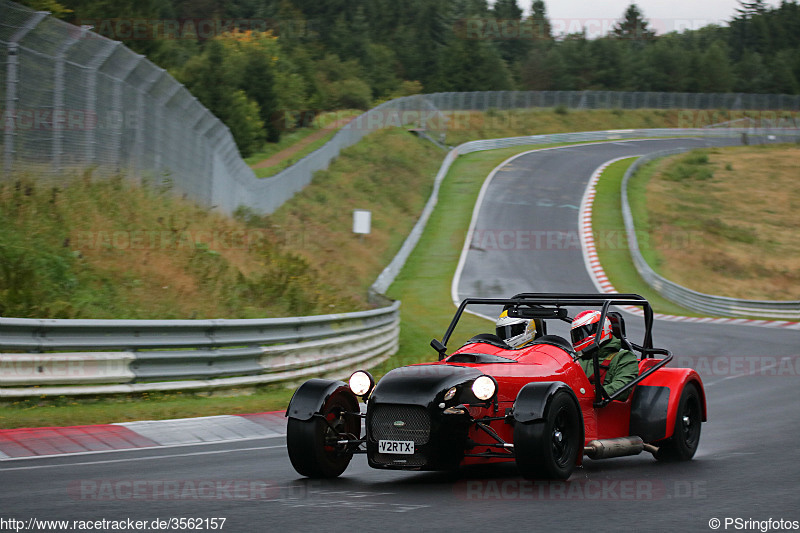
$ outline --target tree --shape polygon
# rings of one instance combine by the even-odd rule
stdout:
[[[481,40],[468,40],[454,37],[444,51],[442,64],[443,84],[442,90],[449,91],[485,91],[508,90],[513,87],[512,79],[509,71],[499,55],[498,51],[488,42]]]
[[[764,93],[768,91],[767,86],[769,82],[770,75],[765,66],[761,55],[756,52],[750,51],[746,51],[739,62],[735,66],[735,70],[736,78],[734,87],[734,91],[748,93]]]
[[[689,78],[692,74],[690,62],[691,56],[681,43],[681,39],[676,34],[670,34],[655,40],[652,45],[640,50],[646,70],[640,78],[648,83],[647,90],[662,92],[685,92],[689,84]]]
[[[47,11],[53,16],[60,19],[67,19],[73,12],[73,10],[55,0],[16,0],[21,4],[31,8],[37,11]]]
[[[517,4],[516,0],[497,0],[493,7],[494,17],[500,20],[520,20],[522,17],[523,11]]]
[[[225,57],[223,45],[217,39],[212,39],[207,44],[203,56],[196,56],[191,64],[187,65],[186,76],[183,80],[193,93],[211,112],[224,121],[227,114],[227,108],[230,104],[229,96],[233,89],[224,68]]]
[[[175,45],[167,47],[164,39],[157,38],[157,21],[167,19],[174,18],[172,0],[61,0],[60,4],[72,11],[71,22],[77,25],[94,25],[93,31],[111,39],[123,42],[128,47],[136,52],[150,57],[159,54],[168,59],[163,53],[164,48],[176,49]],[[153,38],[134,38],[129,28],[121,27],[115,23],[114,18],[126,22],[137,21],[142,22],[146,21],[148,34]],[[49,0],[42,0],[40,4],[50,3]],[[54,1],[52,6],[59,6]]]
[[[588,50],[592,62],[595,66],[591,74],[591,88],[601,90],[617,90],[626,86],[630,77],[630,66],[626,56],[628,47],[626,42],[607,37],[591,41]]]
[[[367,49],[369,42],[369,23],[367,20],[363,9],[359,7],[350,19],[343,13],[338,15],[330,31],[331,41],[328,47],[329,52],[334,53],[344,60],[356,59],[363,64],[368,52]]]
[[[397,60],[393,51],[387,46],[380,44],[368,43],[366,50],[366,55],[363,64],[367,80],[372,90],[373,96],[377,98],[384,97],[396,91],[400,85],[400,81],[397,76],[398,67]]]
[[[265,140],[264,132],[265,128],[264,122],[259,118],[260,112],[258,104],[248,98],[244,91],[236,90],[229,97],[230,101],[224,121],[229,128],[242,156],[247,158],[261,148]]]
[[[495,22],[500,30],[499,38],[495,42],[502,58],[510,65],[520,62],[525,57],[530,46],[530,41],[525,39],[525,34],[522,27],[522,18],[523,12],[517,4],[516,0],[497,0],[494,6],[493,10]]]
[[[555,90],[585,90],[591,86],[594,69],[591,54],[591,42],[586,37],[586,32],[585,28],[579,33],[568,34],[558,46],[553,48],[563,65],[563,73],[560,79],[556,77],[557,83]]]
[[[739,14],[730,22],[731,36],[730,41],[733,47],[733,55],[736,60],[741,58],[745,50],[751,50],[765,55],[770,52],[768,44],[770,37],[770,29],[767,24],[767,20],[765,16],[768,12],[768,6],[765,5],[764,0],[756,0],[749,2],[739,0],[740,7],[735,11]]]
[[[616,23],[612,31],[613,35],[621,39],[627,39],[638,42],[649,40],[655,38],[655,32],[648,29],[649,23],[645,20],[642,12],[636,4],[631,4],[624,13],[623,19]]]
[[[192,59],[179,74],[181,80],[208,110],[228,126],[243,157],[247,157],[260,147],[264,140],[264,123],[260,117],[260,108],[256,102],[248,98],[245,92],[237,88],[234,82],[237,78],[230,75],[229,65],[230,50],[226,50],[219,37],[208,41],[203,54]]]
[[[353,108],[360,109],[368,108],[372,99],[371,87],[363,80],[362,66],[355,60],[342,61],[336,54],[328,54],[322,59],[318,60],[315,64],[316,68],[317,104],[319,108],[328,110]]]
[[[423,2],[411,2],[407,5],[403,2],[393,2],[394,5],[407,7],[408,11],[402,13],[392,41],[392,47],[399,65],[399,77],[408,80],[419,80],[423,85],[427,93],[445,89],[444,76],[441,71],[441,65],[445,58],[445,48],[453,35],[453,19],[457,16],[449,10],[452,6],[448,0],[427,0]]]
[[[793,71],[793,59],[797,53],[786,50],[778,53],[769,63],[771,75],[771,79],[767,86],[768,92],[776,94],[795,94],[798,90],[798,84]]]
[[[270,59],[265,53],[251,53],[240,78],[240,88],[259,106],[259,116],[266,129],[266,141],[271,142],[278,142],[280,138],[280,130],[274,121],[277,113],[277,99],[274,88],[275,84],[275,79]]]
[[[712,92],[719,93],[730,92],[733,87],[734,78],[729,58],[726,47],[722,41],[716,41],[709,47],[703,55],[701,61],[701,66],[698,72],[698,87],[700,92]]]
[[[453,12],[457,18],[463,18],[472,17],[485,18],[489,17],[491,13],[488,4],[486,0],[451,0],[451,4],[453,7]]]
[[[534,32],[534,40],[552,40],[552,28],[549,20],[547,17],[545,4],[543,0],[534,0],[532,3],[532,12],[529,20],[532,22]]]
[[[526,90],[535,90],[539,91],[550,90],[567,90],[573,87],[574,81],[570,75],[560,48],[555,46],[546,47],[538,45],[529,55],[522,67],[521,77],[523,86]]]
[[[749,19],[758,15],[763,15],[768,12],[768,7],[765,3],[765,0],[755,0],[748,2],[744,0],[739,0],[740,7],[735,10],[739,14],[738,19]]]

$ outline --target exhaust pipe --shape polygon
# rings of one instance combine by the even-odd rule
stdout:
[[[645,444],[641,438],[637,436],[630,436],[611,439],[592,440],[584,447],[584,454],[592,459],[602,459],[626,456],[637,455],[643,451],[647,451],[654,454],[658,451],[658,448],[649,444]]]

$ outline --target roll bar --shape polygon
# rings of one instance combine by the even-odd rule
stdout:
[[[645,326],[645,334],[642,347],[633,343],[633,348],[642,353],[642,359],[653,358],[657,355],[666,356],[637,378],[609,396],[597,378],[596,372],[599,367],[598,351],[593,354],[595,373],[595,407],[602,407],[625,393],[657,370],[670,362],[673,357],[669,350],[654,348],[652,339],[653,311],[648,301],[638,294],[622,293],[594,294],[544,293],[521,293],[509,298],[465,298],[460,304],[443,337],[441,342],[435,339],[430,344],[439,354],[440,361],[446,354],[446,346],[460,318],[467,307],[477,305],[488,305],[503,306],[505,310],[525,308],[542,310],[526,313],[532,316],[550,317],[567,322],[572,320],[563,313],[548,312],[548,309],[572,306],[601,307],[601,324],[606,319],[610,306],[628,305],[642,308]],[[602,328],[598,328],[594,342],[599,345]]]

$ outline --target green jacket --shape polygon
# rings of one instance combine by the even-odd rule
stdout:
[[[598,356],[601,364],[610,364],[603,383],[605,391],[610,395],[612,394],[637,377],[639,371],[638,360],[634,353],[625,349],[621,349],[621,340],[612,337],[612,340],[600,347]],[[593,357],[582,357],[578,360],[586,375],[591,378],[594,372]],[[622,395],[618,400],[626,400],[628,393]],[[604,361],[611,355],[610,361]]]

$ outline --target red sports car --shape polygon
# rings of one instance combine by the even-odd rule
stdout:
[[[312,378],[297,389],[288,408],[287,446],[291,463],[299,474],[310,477],[336,477],[344,471],[354,454],[365,453],[371,468],[411,470],[445,470],[467,465],[514,461],[525,478],[567,479],[584,458],[601,459],[650,452],[659,460],[688,460],[694,456],[706,414],[705,392],[699,375],[693,369],[665,367],[673,357],[668,350],[652,347],[653,312],[647,300],[636,294],[522,294],[506,299],[464,299],[441,341],[430,342],[439,355],[438,362],[406,366],[389,371],[376,385],[370,373],[357,370],[347,382]],[[622,347],[633,351],[639,358],[639,376],[610,396],[599,379],[589,379],[578,362],[572,343],[553,331],[571,323],[571,309],[599,308],[601,325],[607,318]],[[449,355],[446,345],[466,308],[505,310],[507,316],[533,321],[536,333],[532,342],[516,350],[495,334],[480,333]],[[628,339],[620,306],[636,306],[643,320],[643,337],[640,345]],[[367,404],[365,414],[359,409],[359,397]],[[596,349],[593,369],[600,367]],[[595,342],[600,344],[600,329]]]

